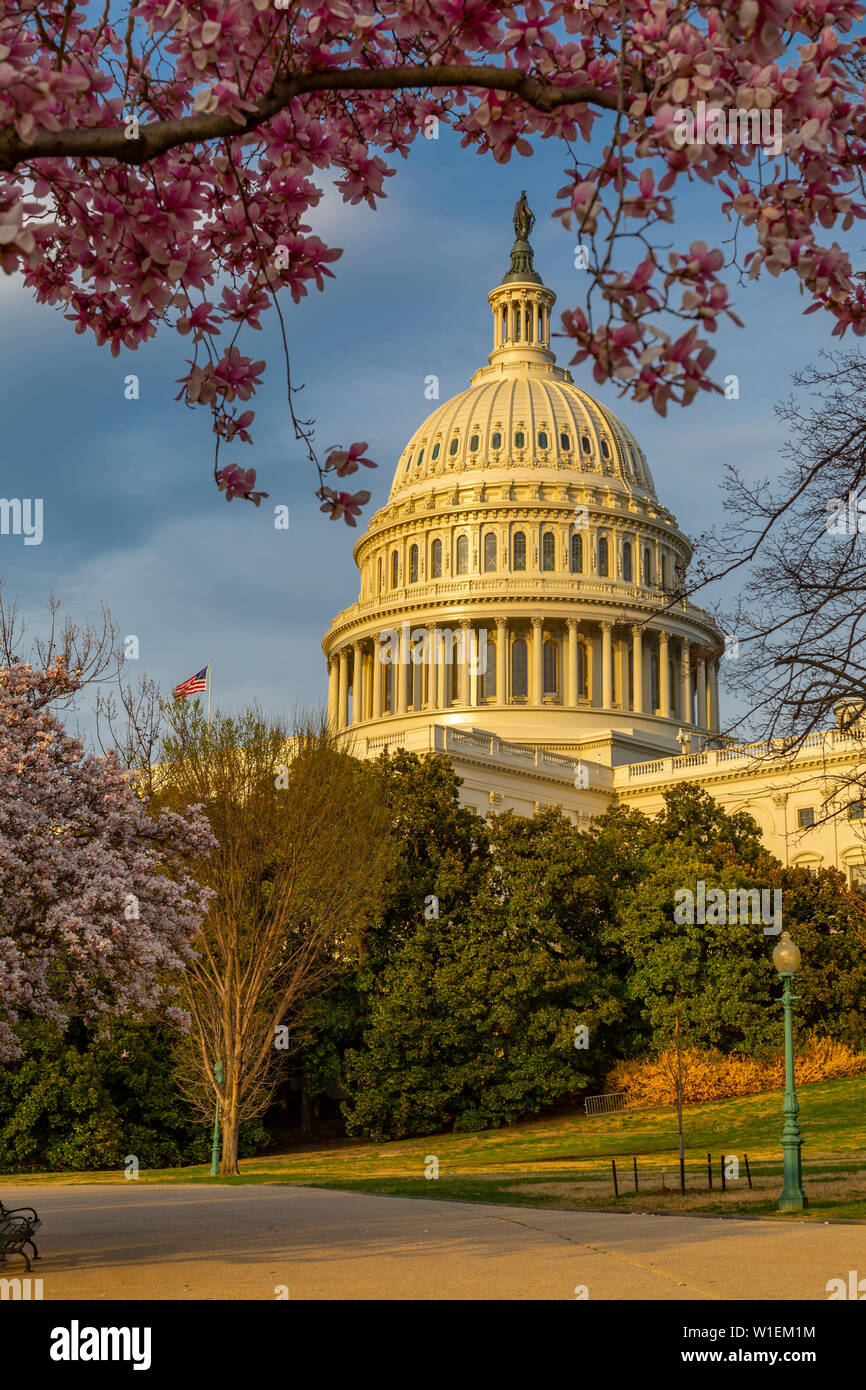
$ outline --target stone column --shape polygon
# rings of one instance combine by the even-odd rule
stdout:
[[[633,713],[644,713],[644,685],[642,629],[641,625],[633,625],[632,630],[633,684]]]
[[[348,692],[349,688],[348,673],[349,650],[347,645],[339,650],[339,702],[338,725],[339,729],[345,729],[348,724]]]
[[[329,722],[332,726],[336,726],[338,718],[338,701],[339,697],[338,674],[338,662],[336,657],[331,657],[328,662],[328,678],[329,682],[328,693],[328,710]]]
[[[503,618],[497,618],[496,623],[496,699],[498,703],[503,704],[507,703],[507,674],[508,636],[507,621]]]
[[[693,721],[692,714],[690,665],[690,640],[684,637],[681,641],[680,660],[680,678],[682,706],[681,715],[681,721],[684,726],[691,726]]]
[[[353,645],[352,672],[352,724],[356,725],[364,721],[366,715],[363,685],[363,660],[362,647],[360,641],[356,641]]]
[[[378,633],[373,638],[373,648],[372,659],[373,663],[372,678],[372,719],[381,719],[383,711],[383,664],[381,658],[381,648]]]
[[[609,709],[612,702],[611,688],[612,682],[612,623],[608,621],[602,621],[600,625],[602,633],[602,709]]]
[[[712,662],[710,668],[711,681],[710,685],[711,711],[711,721],[710,726],[712,731],[718,732],[720,728],[719,670],[719,659],[717,656]]]
[[[662,718],[671,718],[670,699],[669,658],[669,638],[666,630],[661,630],[658,635],[659,703],[659,712]]]
[[[530,702],[537,705],[543,703],[543,619],[539,617],[532,617],[531,622],[532,631],[531,654],[530,687]]]
[[[436,692],[435,708],[442,711],[446,706],[445,696],[446,686],[446,655],[441,628],[437,627],[435,631]]]
[[[437,707],[437,685],[436,628],[434,623],[427,627],[428,641],[428,648],[426,668],[426,708],[434,711]]]
[[[707,693],[706,662],[704,658],[700,658],[697,665],[697,715],[698,727],[706,730],[708,726],[707,711]]]
[[[461,632],[459,674],[459,697],[461,705],[465,708],[470,705],[470,651],[469,646],[471,626],[469,620],[462,620],[460,624]]]
[[[567,667],[566,678],[563,684],[563,695],[566,706],[573,708],[578,704],[577,672],[578,620],[574,618],[566,619],[567,627]]]
[[[399,655],[394,669],[395,691],[395,712],[400,715],[405,714],[407,709],[407,687],[409,672],[409,649],[408,634],[401,625],[399,644]]]

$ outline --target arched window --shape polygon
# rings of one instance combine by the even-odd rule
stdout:
[[[377,595],[382,593],[382,575],[383,569],[381,555],[377,561]]]
[[[497,569],[497,541],[494,533],[489,532],[485,535],[484,542],[484,546],[483,563],[485,572],[495,572]]]
[[[555,540],[553,532],[548,531],[543,534],[542,543],[542,571],[549,572],[554,571],[555,567]]]
[[[622,562],[622,567],[623,579],[627,582],[631,582],[633,576],[632,563],[632,547],[630,542],[626,541],[623,545]]]
[[[544,431],[538,431],[538,447],[542,449],[548,449],[548,434]]]
[[[487,699],[496,699],[496,671],[497,661],[495,640],[489,639],[486,644],[486,666],[482,674],[482,698]]]
[[[530,311],[527,309],[525,313],[525,332],[526,340],[529,341],[531,337],[531,328]]]
[[[409,570],[409,581],[412,585],[418,581],[418,561],[419,557],[418,546],[414,544],[410,547]]]
[[[520,311],[516,312],[514,317],[515,325],[515,341],[520,341],[521,335],[521,317]]]
[[[610,456],[610,451],[608,443],[606,439],[602,438],[601,443],[601,449],[603,457],[607,460]]]
[[[539,307],[538,312],[537,326],[538,330],[538,341],[543,341],[544,335],[544,322],[543,309]]]
[[[598,544],[598,572],[600,576],[605,577],[609,576],[609,546],[606,537],[600,537]]]
[[[644,552],[644,582],[648,585],[652,583],[652,553],[650,547],[645,547]]]
[[[473,434],[470,439],[469,446],[470,451],[474,452],[478,450],[480,441],[478,434]]]
[[[508,338],[508,313],[507,308],[503,308],[502,313],[502,339],[504,343]]]
[[[383,667],[383,707],[389,713],[394,713],[394,682],[393,678],[394,674],[394,667],[391,661],[386,661]]]
[[[410,471],[412,463],[412,458],[411,453],[408,458],[405,471],[408,473]]]
[[[399,564],[397,551],[396,550],[392,552],[391,563],[391,587],[396,589],[398,582]]]
[[[581,439],[582,449],[585,454],[589,454],[591,451],[591,443],[588,436],[584,435]]]
[[[578,533],[574,533],[571,538],[570,547],[570,568],[572,573],[583,573],[583,549],[582,536]]]
[[[558,678],[558,644],[552,640],[546,640],[543,645],[543,692],[545,696],[550,695],[554,696],[558,694],[559,683]]]
[[[588,695],[588,656],[586,643],[581,639],[577,645],[577,694],[579,699],[586,699]]]
[[[452,456],[456,454],[458,449],[458,444],[459,442],[457,438],[453,438],[451,442],[449,448],[449,455]]]
[[[560,433],[560,446],[565,451],[570,451],[571,446],[570,441],[570,436],[566,433]]]
[[[663,553],[660,558],[661,578],[662,587],[667,587],[668,577],[668,572],[667,555]]]
[[[433,461],[437,460],[439,456],[441,446],[438,441],[433,447],[431,457]]]
[[[458,537],[457,546],[457,565],[456,570],[457,574],[468,574],[469,545],[468,538],[464,535]]]
[[[513,541],[513,560],[512,567],[514,571],[525,571],[526,567],[526,541],[525,534],[520,531],[514,534]]]
[[[433,541],[431,552],[431,578],[441,578],[442,572],[442,544],[441,540],[437,539]]]
[[[525,434],[521,431],[515,432],[514,441],[515,448],[522,449],[525,443]]]
[[[499,431],[493,433],[491,441],[491,445],[494,450],[500,450],[502,443],[502,437]]]
[[[517,699],[526,698],[528,693],[527,676],[527,648],[525,640],[521,638],[516,638],[512,645],[512,696]]]
[[[424,456],[424,449],[422,448],[419,453],[416,466],[421,466]]]

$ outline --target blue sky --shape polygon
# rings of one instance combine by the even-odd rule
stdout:
[[[243,350],[268,359],[269,370],[255,402],[254,443],[223,455],[254,468],[271,498],[258,510],[243,502],[226,503],[211,482],[212,444],[208,414],[174,402],[188,341],[166,331],[140,351],[115,358],[5,277],[0,277],[3,419],[0,495],[44,498],[44,543],[24,548],[22,537],[0,536],[0,572],[35,626],[50,589],[79,620],[97,616],[104,600],[125,634],[140,638],[140,667],[166,688],[212,661],[215,703],[228,709],[255,698],[274,711],[323,702],[327,690],[320,640],[334,614],[357,598],[358,582],[351,546],[360,534],[322,516],[313,494],[317,482],[286,421],[285,386],[275,331],[249,335]],[[379,468],[349,481],[374,493],[365,517],[384,502],[404,443],[434,406],[463,389],[490,352],[490,314],[485,295],[507,269],[513,204],[524,186],[537,218],[533,239],[536,266],[564,308],[582,302],[581,273],[573,268],[574,237],[550,216],[568,157],[562,145],[539,141],[534,156],[501,166],[466,149],[443,127],[438,141],[418,140],[409,161],[401,161],[380,210],[346,207],[330,188],[312,220],[322,239],[345,250],[324,292],[285,307],[295,382],[306,382],[298,411],[315,419],[321,446],[366,439]],[[662,499],[693,537],[722,519],[719,486],[725,462],[734,458],[751,475],[775,474],[783,432],[772,407],[790,388],[790,376],[830,344],[831,321],[820,313],[803,318],[804,300],[791,276],[736,288],[735,301],[746,330],[725,324],[716,336],[718,378],[733,372],[740,378],[739,401],[705,396],[662,421],[649,406],[619,401],[615,388],[595,387],[585,366],[572,369],[577,383],[613,407],[643,444]],[[730,232],[712,192],[702,186],[680,197],[675,245],[697,237],[718,245]],[[273,528],[273,504],[289,504],[290,531]],[[132,371],[140,377],[140,400],[124,399],[124,377]],[[424,379],[434,372],[440,381],[440,402],[425,400]],[[554,343],[563,366],[571,354],[568,343]]]

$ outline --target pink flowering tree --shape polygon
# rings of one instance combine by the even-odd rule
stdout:
[[[75,692],[79,685],[60,658],[43,670],[24,663],[0,666],[0,1059],[18,1057],[17,1027],[27,1016],[46,1019],[63,1028],[72,1012],[94,1023],[117,1012],[135,1013],[159,1007],[181,1022],[166,980],[193,958],[192,944],[206,911],[210,893],[193,879],[191,865],[216,845],[208,825],[197,808],[151,818],[131,779],[113,756],[89,757],[76,739],[68,736],[50,706]]]
[[[322,288],[340,252],[314,236],[306,219],[322,195],[316,178],[330,174],[347,202],[376,205],[399,157],[438,120],[458,131],[464,145],[502,162],[532,153],[531,136],[559,141],[567,161],[562,185],[551,204],[586,260],[585,300],[562,315],[578,361],[591,360],[596,381],[614,378],[636,400],[650,400],[659,412],[713,389],[711,335],[731,307],[729,283],[785,274],[797,282],[807,312],[824,311],[837,335],[864,332],[864,288],[836,237],[863,217],[865,8],[854,0],[525,0],[143,0],[85,7],[70,0],[0,0],[0,265],[113,352],[137,347],[166,325],[191,344],[180,397],[210,410],[217,441],[214,475],[226,497],[261,501],[254,473],[234,461],[219,467],[220,443],[250,442],[254,394],[266,365],[244,349],[266,310],[279,315],[294,431],[317,468],[322,509],[352,525],[368,494],[334,489],[332,478],[372,464],[359,444],[319,456],[312,423],[296,416],[282,299]],[[682,198],[698,179],[717,194],[723,247],[676,236]],[[695,115],[703,102],[716,138],[689,138],[682,113]],[[718,124],[741,111],[752,136],[718,139]]]

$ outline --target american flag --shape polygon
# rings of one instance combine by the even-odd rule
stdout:
[[[192,694],[201,693],[207,689],[207,666],[197,673],[176,686],[173,692],[175,698],[180,699]]]

